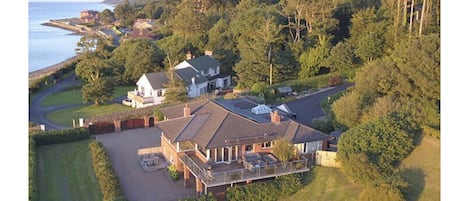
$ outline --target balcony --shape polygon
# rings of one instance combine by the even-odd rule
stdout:
[[[185,164],[194,175],[202,181],[206,187],[212,187],[236,183],[256,180],[291,174],[296,173],[306,172],[310,170],[307,166],[308,159],[290,161],[283,165],[279,162],[271,164],[255,165],[244,168],[242,164],[235,163],[227,164],[219,164],[211,165],[209,170],[206,164],[194,155],[184,153],[179,158],[180,161]],[[242,162],[246,164],[246,161]]]
[[[145,97],[138,93],[140,92],[137,91],[128,91],[128,98],[132,99],[132,100],[137,102],[143,104],[153,103],[153,97],[151,96]]]

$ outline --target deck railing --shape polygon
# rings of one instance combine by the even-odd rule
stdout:
[[[213,172],[205,169],[201,167],[188,156],[184,154],[180,156],[180,160],[189,168],[191,172],[197,176],[208,187],[210,187],[236,183],[273,177],[291,174],[305,172],[309,171],[308,165],[308,159],[297,160],[288,162],[284,165],[280,164],[274,164],[256,167],[248,168],[250,169],[244,168],[231,170],[219,172]]]

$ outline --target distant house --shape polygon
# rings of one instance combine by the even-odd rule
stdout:
[[[155,22],[153,19],[137,19],[134,24],[133,27],[132,31],[127,34],[122,38],[122,42],[125,42],[125,40],[142,38],[152,40],[157,40],[158,38],[154,32],[153,29]]]
[[[167,76],[165,72],[157,72],[155,73],[146,73],[140,77],[140,78],[137,82],[137,88],[133,91],[128,91],[128,98],[131,99],[132,107],[136,108],[140,108],[148,106],[153,105],[161,104],[164,99],[164,94],[166,89],[163,85],[169,81]]]
[[[97,11],[89,10],[85,10],[80,12],[80,18],[83,22],[88,23],[94,23],[98,21],[99,19],[99,12]]]
[[[241,182],[248,182],[253,180],[309,171],[307,164],[307,158],[313,157],[316,150],[325,150],[327,146],[328,135],[290,119],[277,110],[269,113],[262,112],[258,114],[251,112],[252,108],[256,108],[257,104],[241,99],[234,99],[230,100],[202,100],[159,110],[164,114],[166,120],[160,122],[156,125],[162,130],[161,141],[162,151],[165,157],[180,170],[184,170],[185,183],[192,173],[196,179],[197,187],[201,182],[206,188]],[[272,151],[275,146],[274,141],[281,138],[286,139],[293,144],[298,154],[307,157],[295,159],[283,166]],[[201,192],[201,187],[196,190]]]
[[[219,62],[213,58],[213,51],[205,51],[205,55],[194,58],[190,51],[186,56],[186,60],[179,64],[175,66],[175,69],[191,68],[192,69],[207,79],[208,83],[207,89],[209,90],[222,89],[231,86],[231,76],[222,74],[220,72],[220,66],[221,66]]]
[[[185,82],[189,97],[192,98],[200,96],[207,93],[211,90],[229,87],[231,84],[230,76],[220,76],[220,63],[210,56],[204,56],[193,58],[190,56],[187,60],[175,66],[175,70],[176,78]],[[166,74],[162,72],[158,73],[147,73],[141,76],[137,83],[137,89],[128,92],[128,98],[131,99],[133,107],[138,108],[154,105],[161,104],[164,99],[164,95],[165,89],[163,85],[169,80]]]

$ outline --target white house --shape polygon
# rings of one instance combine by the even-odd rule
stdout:
[[[220,74],[220,65],[221,65],[218,61],[213,58],[213,51],[205,51],[205,55],[194,58],[190,51],[186,56],[186,60],[175,66],[175,69],[191,68],[198,73],[205,77],[208,81],[208,87],[207,85],[208,90],[222,89],[231,86],[231,76],[227,75]]]
[[[225,76],[220,74],[220,63],[211,56],[211,51],[206,51],[206,55],[195,58],[189,53],[186,60],[175,66],[175,73],[177,78],[185,82],[189,97],[192,98],[200,96],[207,93],[211,90],[220,89],[228,87],[231,85],[231,80],[229,75]],[[132,103],[132,107],[139,108],[154,105],[161,104],[164,99],[164,94],[166,89],[163,85],[169,81],[169,80],[165,72],[159,72],[157,73],[146,73],[140,77],[140,78],[137,82],[137,89],[128,92],[128,99],[130,99]]]
[[[131,99],[132,107],[137,108],[145,107],[152,105],[161,104],[164,99],[164,95],[166,90],[163,85],[169,81],[167,76],[165,72],[159,72],[155,73],[146,73],[140,77],[136,84],[137,84],[137,88],[133,91],[128,91],[128,98]]]

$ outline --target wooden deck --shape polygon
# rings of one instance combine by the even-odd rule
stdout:
[[[256,180],[291,174],[296,173],[306,172],[310,170],[307,165],[309,160],[307,159],[292,161],[285,164],[285,166],[279,163],[262,166],[254,167],[247,169],[241,164],[236,163],[226,164],[219,164],[211,165],[210,171],[206,168],[209,167],[202,161],[195,156],[184,154],[179,157],[180,161],[185,164],[193,175],[201,180],[205,187],[212,187],[243,182]]]

